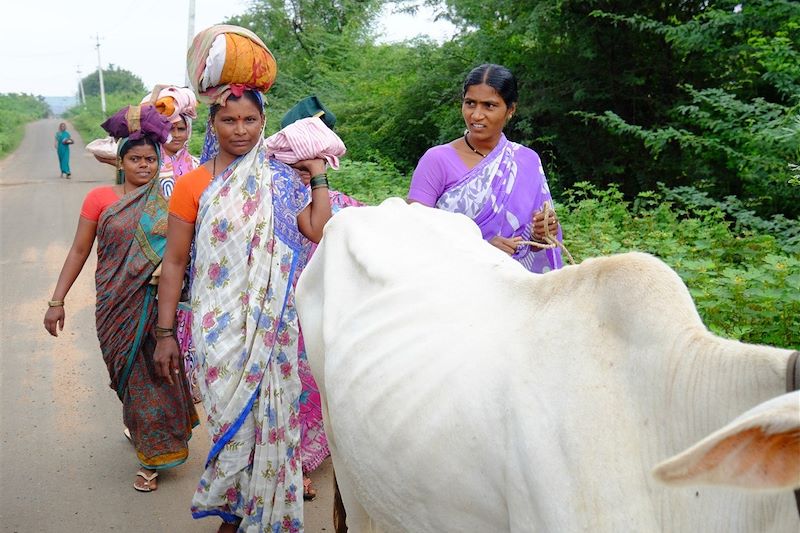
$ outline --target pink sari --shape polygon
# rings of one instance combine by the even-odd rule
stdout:
[[[307,474],[317,468],[330,455],[327,439],[323,426],[321,403],[319,390],[310,369],[301,332],[299,340],[298,371],[302,387],[300,398],[300,419],[301,437],[300,450],[303,472]],[[360,202],[338,191],[329,190],[333,215],[345,207],[355,207],[365,205]],[[318,246],[311,241],[305,240],[304,251],[307,255],[305,261],[309,260]]]

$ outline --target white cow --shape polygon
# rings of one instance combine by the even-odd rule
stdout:
[[[296,297],[312,370],[322,393],[327,436],[351,531],[466,532],[799,532],[800,522],[791,491],[756,493],[716,486],[665,487],[650,475],[651,467],[712,433],[744,411],[782,393],[789,350],[743,344],[713,336],[704,328],[684,284],[672,270],[650,255],[635,253],[595,259],[543,275],[533,275],[482,239],[476,226],[465,217],[392,199],[379,206],[344,210],[329,222],[321,245],[300,279]],[[761,485],[776,487],[800,486],[800,469],[796,460],[785,484],[767,478]],[[677,470],[667,465],[658,474],[668,479]],[[692,477],[678,473],[677,481]]]

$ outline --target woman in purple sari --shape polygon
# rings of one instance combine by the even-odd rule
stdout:
[[[547,234],[556,235],[560,242],[562,235],[554,210],[544,211],[545,202],[553,203],[539,156],[533,150],[508,140],[503,133],[503,128],[516,110],[518,98],[517,83],[512,73],[505,67],[493,64],[484,64],[472,70],[466,78],[463,88],[462,113],[466,126],[464,135],[446,144],[432,147],[421,158],[413,174],[407,200],[461,214],[474,220],[479,227],[485,240],[511,256],[531,272],[544,273],[562,266],[560,249],[540,249],[524,242],[543,240]]]

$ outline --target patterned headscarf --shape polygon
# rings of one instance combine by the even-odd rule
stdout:
[[[241,96],[246,89],[265,93],[273,84],[277,75],[277,65],[273,55],[260,38],[248,29],[231,25],[216,25],[202,31],[196,35],[187,53],[187,67],[190,80],[199,100],[204,103],[224,105],[230,94]]]
[[[173,124],[182,120],[197,118],[197,100],[192,90],[188,88],[168,85],[156,85],[151,93],[147,95],[142,99],[141,104],[150,104],[154,106],[159,113],[167,117]]]
[[[116,139],[126,138],[130,140],[136,140],[147,137],[159,145],[167,141],[171,128],[171,122],[150,105],[131,105],[121,109],[100,125],[103,129]]]
[[[125,145],[130,141],[148,138],[154,143],[160,166],[161,162],[161,154],[160,145],[167,141],[171,127],[170,120],[161,115],[153,106],[132,105],[121,109],[104,122],[101,127],[118,141],[117,146],[117,155],[119,159]],[[117,183],[123,183],[124,171],[118,165],[117,172]]]

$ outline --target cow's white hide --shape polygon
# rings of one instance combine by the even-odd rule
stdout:
[[[670,268],[651,256],[635,253],[595,259],[543,275],[534,275],[481,239],[477,228],[468,218],[391,199],[379,206],[344,210],[329,222],[322,243],[298,283],[297,304],[312,369],[322,392],[325,425],[351,531],[469,532],[536,531],[797,532],[800,521],[791,494],[755,494],[717,487],[666,488],[650,476],[652,466],[697,442],[748,409],[781,393],[789,351],[714,338],[703,326],[684,284]]]

